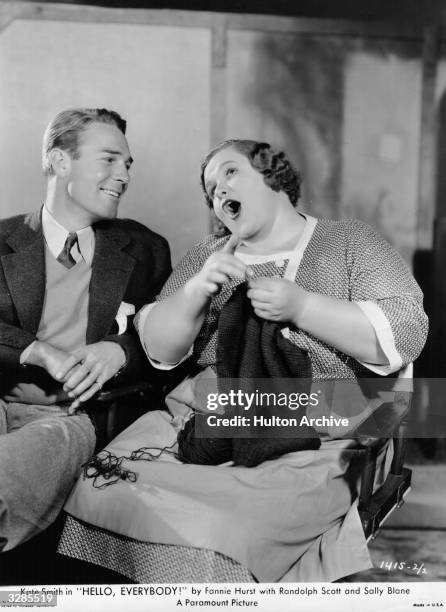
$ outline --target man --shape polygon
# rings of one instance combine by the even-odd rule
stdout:
[[[0,222],[0,551],[10,550],[44,529],[54,521],[83,464],[95,450],[95,427],[83,407],[106,383],[136,372],[145,361],[129,317],[157,294],[171,270],[169,249],[166,240],[135,221],[116,219],[119,203],[129,184],[129,171],[132,161],[125,135],[126,123],[117,113],[103,109],[72,109],[59,113],[46,129],[43,141],[43,169],[47,179],[47,194],[42,209],[32,214],[13,217]]]

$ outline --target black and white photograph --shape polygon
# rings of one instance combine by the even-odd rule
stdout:
[[[190,610],[200,608],[255,608],[259,610],[402,610],[446,607],[446,275],[446,0],[214,0],[58,0],[0,0],[0,387],[0,607],[40,607],[65,610]]]

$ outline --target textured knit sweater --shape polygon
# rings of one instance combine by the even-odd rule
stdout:
[[[366,224],[357,220],[336,221],[319,218],[303,253],[294,281],[306,290],[362,304],[369,302],[378,306],[393,338],[395,347],[401,359],[401,368],[414,361],[424,346],[428,328],[428,321],[422,306],[423,295],[406,264],[393,247]],[[290,340],[300,347],[307,350],[310,357],[314,379],[319,379],[367,377],[370,373],[369,369],[355,359],[330,346],[302,330],[290,326]],[[199,365],[215,367],[219,313],[241,279],[231,279],[212,300],[209,310],[194,345],[193,354]],[[165,285],[158,299],[162,300],[180,288],[194,275],[199,272],[207,258],[213,253],[222,249],[229,238],[209,235],[190,250],[176,268]],[[279,256],[261,257],[261,262],[249,265],[255,276],[283,276],[289,261],[285,252]]]

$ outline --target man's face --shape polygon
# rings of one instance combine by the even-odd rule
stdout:
[[[76,219],[80,227],[86,226],[102,219],[112,219],[116,217],[120,200],[127,188],[129,181],[129,171],[132,161],[126,138],[122,132],[114,125],[101,123],[92,123],[80,134],[78,151],[79,159],[70,159],[68,171],[64,181],[66,205],[66,209],[71,217]]]

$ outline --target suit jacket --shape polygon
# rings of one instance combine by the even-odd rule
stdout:
[[[145,304],[152,301],[161,288],[171,271],[170,252],[167,240],[135,221],[124,219],[101,221],[94,225],[95,235],[95,248],[89,292],[89,302],[86,344],[107,340],[117,342],[125,349],[129,362],[127,370],[132,372],[146,362],[135,331],[130,320],[125,334],[117,335],[116,315],[122,301],[133,304],[136,311]],[[15,382],[23,378],[25,370],[39,370],[42,375],[42,368],[22,368],[18,359],[23,350],[35,340],[42,312],[46,282],[44,244],[40,211],[25,215],[20,215],[0,221],[0,395]]]

